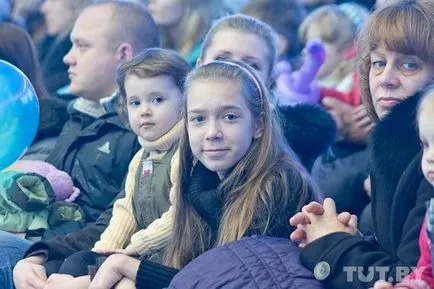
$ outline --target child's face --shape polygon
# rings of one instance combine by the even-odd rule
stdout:
[[[323,64],[317,74],[317,79],[321,80],[334,72],[334,70],[338,67],[339,63],[344,60],[344,52],[340,50],[338,46],[334,44],[323,42],[326,54],[325,62]],[[306,43],[314,39],[320,39],[320,31],[318,31],[314,25],[308,29],[306,36]]]
[[[236,82],[227,80],[196,80],[191,84],[187,94],[187,122],[188,126],[189,142],[194,156],[200,161],[209,169],[218,173],[222,179],[226,172],[237,164],[244,156],[247,152],[253,140],[259,134],[259,122],[255,120],[239,87]]]
[[[169,26],[176,25],[180,23],[183,17],[184,11],[183,0],[149,0],[147,8],[152,17],[157,25],[164,26]]]
[[[422,104],[420,109],[418,121],[419,133],[420,139],[423,147],[422,166],[422,170],[425,177],[434,187],[434,100],[431,96],[431,99],[425,99]]]
[[[125,88],[127,99],[127,107],[129,123],[134,133],[147,141],[155,141],[166,133],[179,121],[182,102],[182,93],[169,76],[160,76],[149,78],[140,78],[134,75],[126,77]]]
[[[262,38],[254,34],[238,31],[234,29],[222,29],[216,33],[212,39],[208,48],[204,53],[203,59],[199,60],[198,64],[203,65],[216,60],[233,60],[245,63],[252,67],[258,74],[258,75],[264,83],[268,83],[270,64],[268,60],[268,55],[269,53],[267,44],[263,40]]]
[[[413,95],[430,81],[431,81],[434,75],[434,71],[433,66],[425,62],[413,55],[405,55],[379,47],[370,54],[371,64],[369,75],[369,82],[373,105],[377,114],[380,119],[384,117],[392,108],[397,103]]]

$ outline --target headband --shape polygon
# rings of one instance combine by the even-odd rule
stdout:
[[[241,69],[244,73],[246,73],[251,80],[252,80],[258,91],[260,99],[260,103],[261,109],[262,111],[264,103],[264,98],[263,91],[261,87],[260,83],[256,76],[250,71],[246,68],[234,62],[226,61],[216,61],[214,62],[227,64],[233,66],[234,66]]]

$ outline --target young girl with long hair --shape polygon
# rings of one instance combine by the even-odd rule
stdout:
[[[160,265],[147,260],[140,261],[123,255],[112,255],[101,266],[89,288],[109,288],[125,276],[130,285],[136,284],[137,288],[162,288],[167,286],[176,273],[193,259],[210,249],[254,234],[285,237],[292,231],[285,218],[311,200],[316,199],[311,181],[283,137],[275,116],[271,109],[267,95],[268,91],[250,67],[241,63],[223,61],[210,63],[199,67],[190,74],[186,83],[185,134],[180,143],[180,171],[175,210],[176,211],[171,240],[166,253],[165,265]]]

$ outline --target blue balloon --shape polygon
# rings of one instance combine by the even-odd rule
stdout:
[[[12,164],[23,155],[31,144],[36,134],[39,122],[39,105],[37,95],[32,85],[26,76],[19,69],[5,61],[0,60],[0,171]]]

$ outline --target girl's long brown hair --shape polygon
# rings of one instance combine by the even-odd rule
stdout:
[[[296,159],[295,155],[286,143],[275,115],[271,110],[268,100],[268,91],[249,66],[239,63],[235,65],[224,62],[213,62],[195,69],[187,79],[185,91],[187,95],[190,88],[196,83],[206,80],[229,81],[235,83],[245,97],[253,117],[257,120],[261,118],[264,126],[262,136],[253,140],[251,146],[246,154],[219,186],[224,196],[224,206],[216,241],[211,240],[211,233],[210,228],[195,211],[188,198],[187,184],[194,165],[194,157],[188,142],[187,120],[185,127],[186,132],[180,143],[180,181],[177,187],[176,217],[172,233],[172,239],[166,253],[166,264],[171,267],[182,268],[194,258],[216,245],[222,245],[241,238],[252,231],[259,234],[265,234],[270,233],[270,221],[274,214],[287,214],[288,203],[293,201],[295,212],[300,210],[302,205],[311,199],[311,184],[307,175],[302,167]],[[186,117],[187,104],[183,110]],[[297,188],[297,192],[291,191]],[[255,82],[252,77],[256,78]]]

